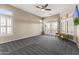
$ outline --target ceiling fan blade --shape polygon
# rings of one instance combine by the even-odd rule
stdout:
[[[45,6],[45,9],[48,5],[47,3]]]
[[[52,10],[50,9],[44,9],[50,11]]]
[[[35,7],[39,8],[41,7],[37,6]]]

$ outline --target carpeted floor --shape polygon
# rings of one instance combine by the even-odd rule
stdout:
[[[26,47],[20,49],[12,52],[8,54],[11,55],[52,55],[52,53],[44,48],[37,44],[33,44],[29,45]]]
[[[3,55],[79,55],[79,49],[75,43],[70,41],[66,41],[59,38],[55,36],[41,35],[33,37],[30,38],[27,38],[23,39],[10,42],[4,43],[5,44],[0,44],[0,54]]]

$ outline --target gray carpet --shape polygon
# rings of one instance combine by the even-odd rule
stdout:
[[[11,55],[51,55],[52,53],[44,48],[37,44],[33,44],[29,45],[26,47],[20,49],[12,52],[8,54]],[[53,52],[53,54],[54,54],[54,53]]]
[[[79,55],[79,49],[75,43],[70,41],[63,40],[55,36],[41,35],[33,37],[30,38],[27,38],[23,39],[10,42],[4,43],[5,44],[0,44],[0,54],[3,55]]]

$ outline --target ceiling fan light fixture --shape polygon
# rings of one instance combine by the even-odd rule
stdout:
[[[45,9],[41,9],[41,11],[45,11]]]

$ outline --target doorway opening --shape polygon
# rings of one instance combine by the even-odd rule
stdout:
[[[46,22],[46,27],[45,25],[46,31],[45,29],[45,34],[52,35],[56,35],[56,34],[58,31],[58,22]]]

